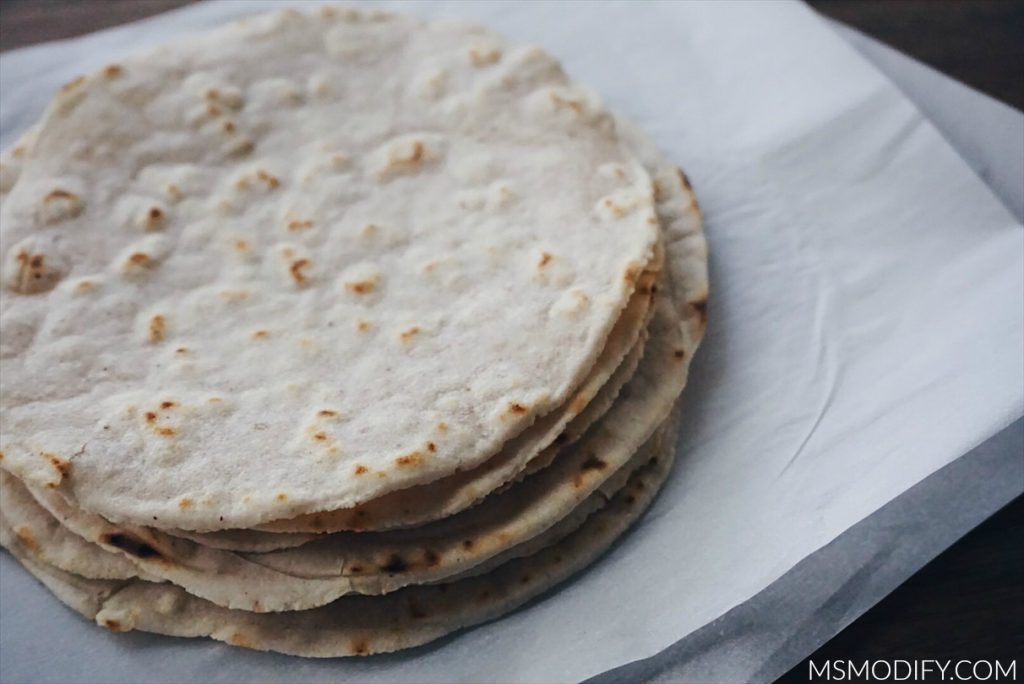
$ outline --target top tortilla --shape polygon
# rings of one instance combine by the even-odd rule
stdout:
[[[564,403],[592,365],[657,243],[650,176],[620,143],[615,123],[593,96],[570,83],[554,61],[537,48],[514,48],[477,26],[341,10],[314,16],[286,10],[250,19],[112,66],[67,85],[50,106],[27,156],[5,172],[0,247],[2,254],[2,466],[31,484],[55,488],[74,505],[118,522],[207,530],[245,527],[311,512],[343,508],[481,464],[536,419]]]

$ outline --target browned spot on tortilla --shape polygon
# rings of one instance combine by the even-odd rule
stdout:
[[[216,105],[212,103],[208,103],[206,108],[209,115],[214,117],[219,116],[223,114],[223,110]]]
[[[413,147],[413,151],[407,161],[411,163],[415,163],[421,160],[424,154],[424,147],[422,143],[416,140]]]
[[[491,597],[492,593],[490,590],[484,590],[479,594],[479,598],[480,602],[485,601]]]
[[[176,434],[176,430],[171,427],[160,427],[156,429],[157,434],[162,435],[160,436],[168,437],[172,436]]]
[[[148,209],[146,222],[148,227],[152,228],[159,224],[163,220],[164,216],[163,210],[155,206]]]
[[[579,489],[583,487],[585,480],[581,473],[577,473],[573,479],[573,485],[575,489]]]
[[[604,461],[600,459],[592,453],[581,465],[581,470],[602,470],[607,467],[608,464]]]
[[[254,600],[252,604],[252,611],[255,612],[262,612],[261,607],[262,609],[262,603],[258,600]]]
[[[684,171],[680,168],[676,166],[676,171],[681,184],[688,191],[692,192],[692,186],[687,176]]]
[[[351,645],[352,652],[357,655],[367,655],[369,652],[369,645],[366,639],[357,639],[352,642]]]
[[[401,456],[395,459],[395,462],[398,466],[403,467],[417,466],[423,464],[424,457],[422,453],[418,451],[414,451],[406,455]]]
[[[33,551],[38,551],[38,544],[32,535],[30,529],[26,527],[19,527],[14,530],[17,538],[25,547]]]
[[[409,569],[408,563],[397,554],[392,554],[384,564],[380,566],[381,570],[390,574],[395,574],[404,572]]]
[[[69,473],[71,465],[70,461],[64,460],[53,454],[47,453],[43,453],[42,456],[47,459],[57,472],[57,479],[56,483],[48,483],[51,488],[56,487],[63,479]]]
[[[179,508],[183,510],[188,508],[192,506],[193,502],[191,499],[186,497],[187,498],[182,498],[179,502]]]
[[[288,497],[287,498],[287,494],[283,493],[279,493],[275,497],[277,501],[282,502],[286,501]]]
[[[143,267],[150,265],[152,261],[148,254],[141,252],[135,252],[129,256],[128,260],[132,265]]]
[[[150,320],[148,329],[149,341],[152,342],[158,342],[164,339],[166,332],[166,320],[164,316],[160,315],[155,315]]]
[[[439,564],[440,560],[440,556],[436,552],[431,549],[424,549],[424,562],[427,567],[433,567]]]
[[[542,268],[546,266],[553,258],[551,254],[547,252],[543,252],[541,257],[538,263],[538,267]]]
[[[566,107],[570,108],[577,114],[581,114],[583,110],[583,106],[581,102],[574,100],[563,98],[552,92],[550,96],[553,104],[559,109]]]
[[[371,328],[371,324],[368,321],[360,319],[357,324],[357,329],[361,332],[366,332]]]
[[[366,466],[360,464],[356,464],[354,471],[355,475],[362,475],[369,471]]]
[[[684,359],[686,355],[685,349],[678,349],[673,352],[674,358],[679,359]]]
[[[310,228],[314,225],[313,221],[309,220],[291,220],[287,225],[288,230],[294,232],[305,230]]]
[[[222,121],[222,127],[225,132],[229,133],[233,133],[236,129],[236,125],[233,121],[229,120]],[[277,187],[276,186],[271,187]]]
[[[689,302],[689,305],[696,310],[700,319],[701,325],[706,325],[707,317],[707,300],[705,295],[705,297]]]
[[[323,409],[318,411],[318,415],[324,417],[333,417],[338,415],[336,411],[327,409]]]
[[[470,550],[474,547],[475,543],[472,539],[467,539],[462,542],[462,547],[466,550]]]
[[[252,648],[253,643],[247,635],[237,631],[234,632],[228,637],[227,642],[233,645],[245,648]]]
[[[309,278],[302,272],[311,265],[308,259],[298,259],[290,264],[290,274],[297,284],[304,285]]]
[[[568,433],[562,432],[555,438],[554,442],[557,444],[564,444],[568,439]]]
[[[120,77],[123,73],[123,68],[116,64],[110,64],[104,68],[102,72],[105,77],[109,79],[114,79]]]
[[[150,422],[155,422],[157,415],[155,412],[149,411],[144,413],[145,421]]]
[[[240,253],[247,253],[249,250],[249,245],[247,241],[239,239],[234,242],[234,249]]]
[[[427,447],[428,451],[433,452],[431,453],[436,452],[436,445],[433,441],[428,441],[427,443]]]
[[[160,407],[163,409],[169,409],[177,406],[177,402],[170,400],[166,400],[161,403]]]
[[[367,294],[373,292],[379,279],[375,276],[363,280],[345,283],[345,288],[349,291],[358,294]]]
[[[583,411],[590,401],[590,397],[585,394],[579,394],[571,401],[569,408],[569,415],[576,415]]]
[[[61,92],[69,92],[75,89],[81,85],[85,80],[85,76],[79,76],[64,84],[61,88]]]
[[[470,48],[467,54],[471,63],[475,66],[480,67],[490,65],[495,63],[501,58],[501,51],[493,48],[484,50],[475,48]]]
[[[636,283],[642,273],[642,269],[641,265],[634,261],[630,261],[623,276],[625,281],[632,284]]]
[[[257,169],[256,174],[257,178],[268,186],[268,188],[273,189],[280,186],[280,180],[262,169]]]
[[[269,332],[265,330],[256,330],[252,335],[252,339],[265,339],[269,336]]]
[[[420,332],[420,328],[417,326],[413,326],[400,334],[400,338],[403,343],[407,343],[416,335]]]
[[[320,431],[313,434],[314,439],[318,441],[327,441],[327,433]]]
[[[506,412],[509,414],[518,415],[522,415],[528,412],[528,407],[518,402],[509,402],[508,407]]]
[[[117,632],[123,632],[128,631],[118,620],[111,618],[105,618],[103,621],[103,626],[112,631]]]
[[[634,495],[630,494],[625,497],[625,501],[627,505],[631,505],[635,503],[636,499]]]
[[[127,534],[119,532],[110,532],[101,535],[99,540],[101,544],[105,544],[119,549],[130,555],[140,559],[153,559],[166,560],[160,552],[149,544],[144,541],[135,538]]]
[[[363,566],[356,564],[346,568],[350,574],[359,574],[363,572]]]
[[[437,427],[438,431],[442,432],[446,432],[448,428],[448,426],[446,422],[442,421],[437,424]]]
[[[524,574],[520,579],[520,583],[522,584],[526,584],[531,580],[531,576],[528,574]]]

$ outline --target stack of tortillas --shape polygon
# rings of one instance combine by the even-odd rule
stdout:
[[[676,405],[705,324],[706,252],[699,213],[685,176],[537,48],[514,47],[477,25],[334,8],[258,16],[113,65],[65,85],[35,127],[2,158],[2,533],[4,546],[67,605],[111,629],[211,637],[242,646],[310,656],[368,654],[413,646],[511,610],[596,559],[648,506],[669,471],[676,445]]]

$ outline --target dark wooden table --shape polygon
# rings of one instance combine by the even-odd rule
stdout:
[[[811,656],[817,663],[827,659],[922,658],[978,659],[1024,655],[1024,524],[1024,498],[1019,498],[958,542]],[[1008,0],[810,0],[817,10],[864,32],[977,89],[1020,109],[1024,109],[1024,1]],[[0,51],[94,31],[187,4],[192,0],[0,0]],[[807,682],[806,660],[783,677],[784,681]]]

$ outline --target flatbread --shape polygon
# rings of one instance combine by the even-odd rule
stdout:
[[[532,555],[505,563],[488,573],[445,584],[410,587],[383,597],[349,597],[310,611],[264,614],[220,608],[170,585],[131,580],[122,583],[87,579],[55,569],[32,558],[28,550],[13,543],[11,549],[23,564],[68,606],[114,631],[138,630],[185,637],[205,636],[243,647],[311,657],[334,657],[382,653],[420,645],[460,629],[491,620],[518,607],[592,562],[645,511],[668,475],[673,458],[676,432],[674,424],[662,444],[661,453],[633,475],[625,487],[567,538]],[[94,546],[94,553],[104,553]]]
[[[552,59],[536,48],[516,48],[476,25],[344,12],[320,17],[287,11],[256,17],[134,57],[68,84],[50,106],[2,206],[0,315],[5,330],[0,432],[1,466],[36,487],[54,487],[74,506],[114,521],[202,531],[241,528],[310,512],[345,508],[482,464],[528,426],[565,402],[590,370],[654,250],[658,234],[649,175],[621,145],[611,118],[593,96],[573,85]]]

